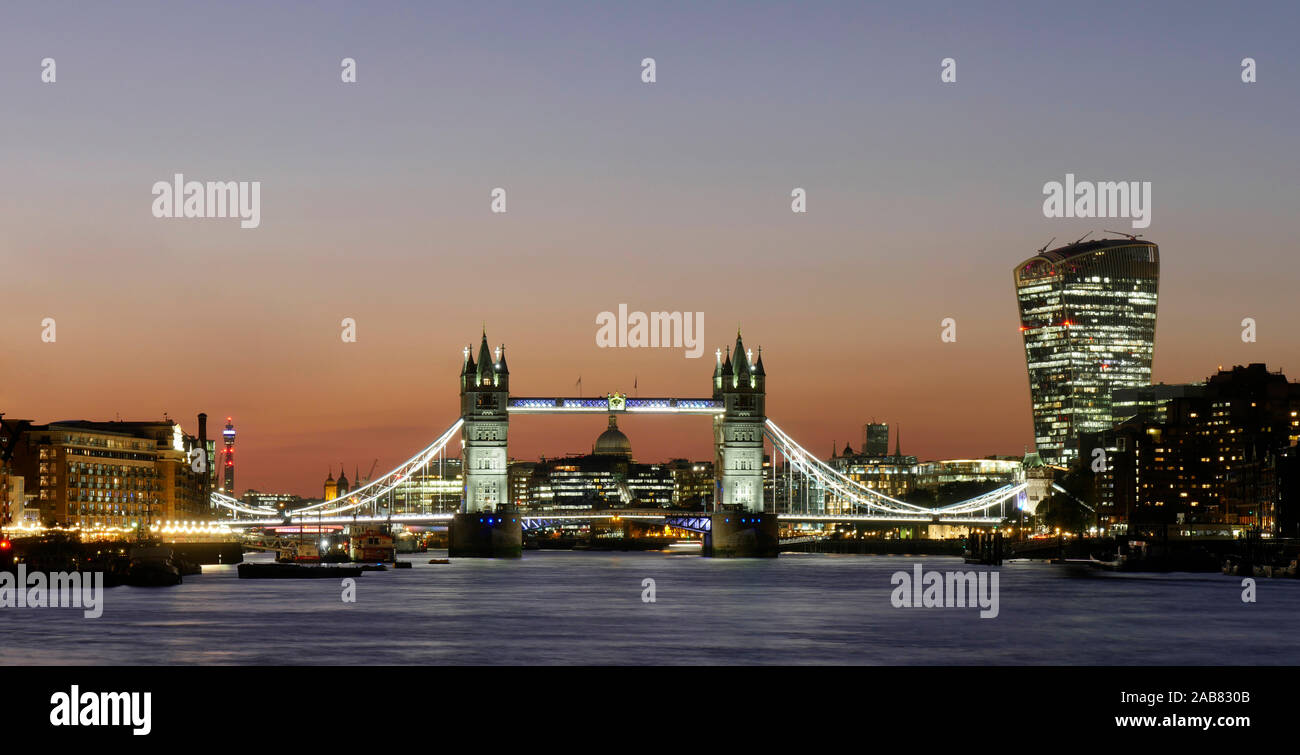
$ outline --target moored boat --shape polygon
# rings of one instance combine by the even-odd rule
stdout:
[[[147,587],[173,586],[182,583],[183,579],[180,569],[173,561],[172,549],[161,545],[140,545],[131,548],[129,557],[130,561],[123,583],[130,586]]]
[[[393,537],[382,529],[374,528],[365,528],[351,534],[349,540],[349,554],[353,562],[376,563],[388,563],[396,560],[396,551]]]

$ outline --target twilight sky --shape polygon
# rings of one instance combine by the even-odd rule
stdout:
[[[580,374],[586,396],[639,386],[640,395],[708,396],[713,353],[743,325],[747,344],[764,347],[771,417],[812,450],[860,442],[863,421],[902,423],[904,451],[929,459],[1020,452],[1033,441],[1027,382],[1010,269],[1045,243],[1129,228],[1126,220],[1044,219],[1042,185],[1072,172],[1081,180],[1152,181],[1154,209],[1145,237],[1160,244],[1163,259],[1155,380],[1196,381],[1229,364],[1262,361],[1300,376],[1300,335],[1295,332],[1300,99],[1295,3],[1105,3],[1046,9],[1039,3],[406,3],[44,3],[8,8],[0,32],[0,276],[0,412],[34,420],[180,417],[190,433],[198,411],[237,421],[237,486],[318,495],[328,464],[388,469],[433,439],[457,417],[460,352],[486,322],[491,343],[506,342],[515,395],[571,394]],[[151,217],[151,185],[181,172],[189,179],[261,181],[261,228],[242,230],[237,220],[164,220]],[[597,349],[595,316],[623,303],[631,310],[704,312],[705,358],[687,360],[680,349]],[[622,421],[638,460],[712,456],[708,419],[640,416]],[[588,451],[604,417],[512,420],[512,457]],[[957,83],[939,83],[940,59],[957,59]],[[508,213],[489,212],[490,190],[507,189]],[[807,189],[808,213],[790,212],[791,188]],[[1257,59],[1258,83],[1241,83],[1241,58]],[[1240,341],[1242,317],[1258,320],[1258,343]],[[343,57],[357,59],[358,83],[339,81]],[[942,318],[957,319],[957,343],[939,341]],[[656,58],[657,83],[641,83],[641,58]],[[358,342],[341,342],[342,317],[357,319]],[[56,59],[57,84],[39,80],[44,57]],[[57,343],[41,342],[41,321],[56,318]]]

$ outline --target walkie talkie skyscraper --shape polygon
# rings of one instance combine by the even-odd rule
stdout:
[[[1098,432],[1112,427],[1111,399],[1113,389],[1150,385],[1156,322],[1159,273],[1158,245],[1134,238],[1076,243],[1039,253],[1016,266],[1014,277],[1029,379],[1036,446],[1041,459],[1052,464],[1068,464],[1078,455],[1077,440],[1081,432]]]

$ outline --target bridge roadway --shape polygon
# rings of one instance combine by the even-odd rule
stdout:
[[[724,407],[722,400],[710,398],[628,398],[620,393],[611,396],[594,398],[556,397],[509,397],[506,410],[511,414],[631,413],[718,415],[723,413]]]
[[[658,509],[622,509],[588,512],[567,511],[551,513],[532,512],[498,513],[483,513],[484,517],[519,517],[525,531],[563,523],[599,520],[655,521],[683,529],[706,531],[711,517],[724,516],[746,516],[745,512],[695,512]],[[377,523],[420,525],[447,523],[454,517],[453,513],[413,514],[371,515],[346,516],[340,515],[317,517],[311,515],[277,518],[220,520],[225,526],[235,529],[275,526],[322,524],[339,525]],[[1002,520],[996,517],[958,516],[940,518],[923,514],[912,516],[897,514],[882,515],[842,514],[778,514],[778,522],[809,523],[937,524],[992,526],[1000,524]]]

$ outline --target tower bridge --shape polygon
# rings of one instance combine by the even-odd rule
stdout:
[[[856,522],[891,525],[995,525],[1004,519],[1011,502],[1024,496],[1023,480],[948,506],[928,508],[893,498],[844,475],[808,452],[766,416],[766,374],[760,349],[757,355],[746,349],[739,331],[733,348],[719,349],[712,377],[711,398],[630,398],[618,392],[601,397],[511,397],[504,345],[491,350],[484,331],[476,358],[466,346],[459,378],[461,416],[431,444],[388,473],[348,492],[346,499],[329,500],[295,509],[287,518],[288,522],[349,524],[370,521],[405,523],[448,522],[451,556],[518,557],[522,551],[522,532],[552,522],[620,517],[649,519],[704,533],[704,555],[775,557],[779,549],[778,522]],[[508,441],[510,416],[517,414],[680,414],[713,416],[714,458],[714,503],[710,511],[619,510],[602,512],[520,511],[509,500]],[[458,511],[449,513],[391,513],[393,496],[443,458],[450,440],[461,437],[462,495]],[[270,508],[250,506],[221,493],[212,494],[212,503],[233,513],[232,527],[284,525],[286,516]],[[789,490],[782,511],[775,480],[764,476],[764,452],[769,443],[773,450],[773,470],[782,470],[787,487],[800,486],[806,500],[801,512]]]

